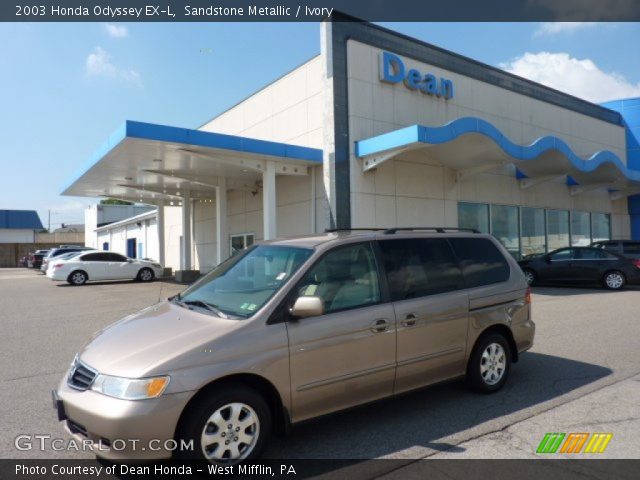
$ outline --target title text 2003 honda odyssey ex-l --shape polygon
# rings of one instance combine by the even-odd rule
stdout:
[[[489,393],[502,388],[519,353],[532,347],[535,327],[530,317],[530,296],[526,280],[517,263],[492,236],[446,229],[394,229],[383,231],[347,231],[268,242],[251,247],[228,260],[175,297],[126,318],[98,333],[79,354],[53,396],[60,420],[76,439],[94,441],[96,455],[112,460],[155,459],[173,455],[232,463],[258,457],[273,430],[283,431],[289,424],[463,375],[475,389]],[[170,452],[173,440],[194,448]]]

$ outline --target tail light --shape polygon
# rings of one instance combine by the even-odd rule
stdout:
[[[527,287],[525,294],[525,304],[527,305],[531,304],[531,288],[529,287]]]
[[[640,259],[633,259],[632,262],[633,264],[636,268],[640,268]]]
[[[53,267],[54,269],[62,267],[65,264],[61,263],[58,263],[60,264],[55,264]]]

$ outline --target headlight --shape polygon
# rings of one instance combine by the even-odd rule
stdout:
[[[155,398],[161,395],[169,384],[170,376],[165,376],[136,379],[124,378],[100,374],[95,380],[91,387],[92,390],[120,399],[131,400],[138,400]]]

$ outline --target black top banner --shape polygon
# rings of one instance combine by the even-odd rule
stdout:
[[[91,22],[216,22],[303,21],[314,22],[330,19],[334,21],[578,21],[640,21],[640,2],[636,0],[289,0],[256,0],[250,1],[222,0],[3,0],[0,5],[0,22],[70,22],[74,21]]]

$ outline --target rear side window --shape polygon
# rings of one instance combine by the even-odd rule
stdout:
[[[392,301],[397,301],[452,291],[464,288],[463,278],[457,260],[449,243],[444,239],[396,239],[379,241]]]
[[[82,256],[81,260],[84,261],[109,261],[108,257],[103,253],[90,253],[92,254],[87,254],[83,256]]]
[[[510,273],[510,268],[508,263],[500,251],[491,240],[484,238],[450,238],[449,240],[460,262],[466,285],[470,288],[502,282],[508,280]]]

